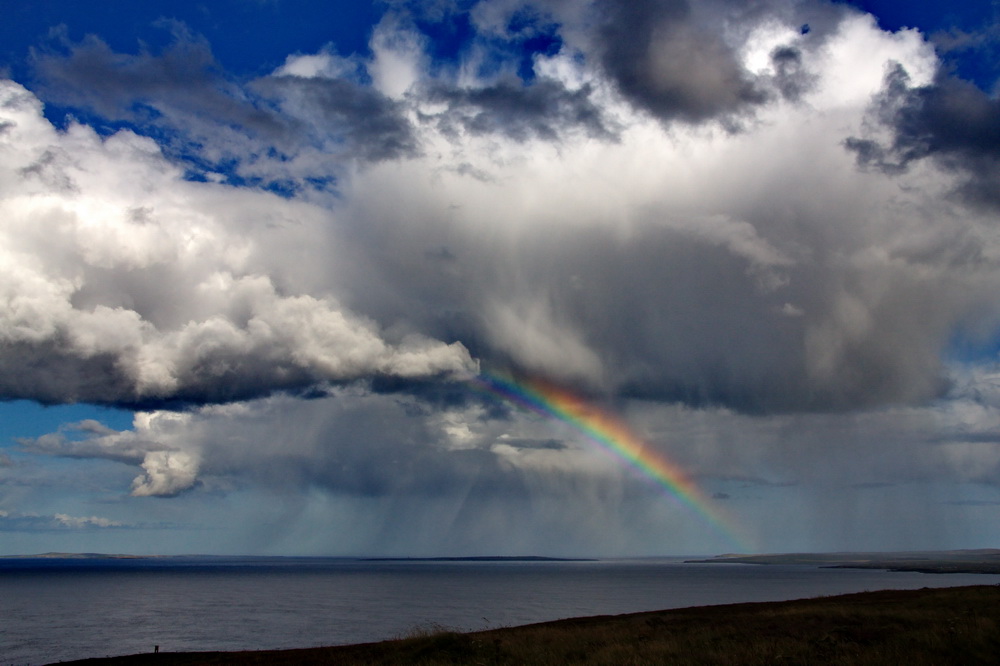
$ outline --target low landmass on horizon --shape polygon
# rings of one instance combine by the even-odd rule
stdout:
[[[932,551],[804,553],[748,555],[730,554],[717,556],[709,559],[685,560],[691,563],[783,565],[797,564],[839,568],[883,569],[892,571],[928,573],[981,573],[995,574],[1000,573],[1000,549],[972,549],[966,550]]]
[[[463,561],[476,562],[563,562],[596,561],[600,558],[572,558],[529,555],[510,556],[504,555],[469,556],[401,557],[354,557],[332,556],[282,556],[260,555],[212,555],[194,554],[172,555],[151,555],[91,553],[74,553],[50,552],[48,553],[21,555],[0,555],[0,559],[90,560],[119,559],[153,559],[160,560],[200,558],[205,559],[258,560],[321,560],[326,559],[383,562],[397,561],[402,562],[459,562]]]
[[[942,551],[841,552],[819,553],[742,554],[728,553],[705,559],[686,559],[685,563],[779,565],[808,565],[835,568],[882,569],[891,571],[929,573],[969,573],[1000,574],[1000,549],[966,549]],[[87,553],[53,553],[31,555],[0,555],[0,560],[94,561],[101,560],[154,560],[167,564],[172,561],[189,561],[193,559],[215,560],[258,561],[349,560],[367,562],[569,562],[598,561],[602,558],[572,557],[554,557],[531,555],[510,556],[504,555],[414,557],[367,557],[186,555],[143,555]]]

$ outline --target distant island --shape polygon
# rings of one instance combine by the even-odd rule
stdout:
[[[754,555],[732,554],[721,555],[708,559],[686,560],[687,563],[780,565],[810,565],[833,568],[877,569],[893,571],[942,574],[949,573],[969,573],[1000,574],[1000,549],[973,549],[968,550],[884,552],[795,553]]]

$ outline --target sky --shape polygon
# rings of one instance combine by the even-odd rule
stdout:
[[[63,552],[425,556],[522,555],[625,557],[752,552],[982,548],[1000,543],[1000,3],[810,0],[546,0],[99,2],[0,0],[0,354],[0,554]]]

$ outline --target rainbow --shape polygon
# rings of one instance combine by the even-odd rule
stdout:
[[[740,546],[744,546],[744,540],[736,535],[736,531],[729,521],[714,505],[680,467],[653,449],[639,437],[618,417],[566,389],[541,379],[521,379],[485,372],[469,380],[470,385],[480,392],[495,396],[531,412],[566,423],[631,467],[654,481],[680,502],[688,507],[724,536]]]

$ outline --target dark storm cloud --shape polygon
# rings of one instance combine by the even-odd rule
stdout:
[[[365,447],[352,446],[349,437],[356,432],[350,418],[337,437],[341,445],[307,452],[276,450],[260,458],[246,459],[246,452],[211,449],[202,462],[202,473],[207,476],[216,471],[237,475],[278,491],[298,492],[305,487],[319,488],[336,493],[359,497],[388,497],[403,494],[419,497],[446,495],[467,489],[470,483],[478,483],[480,493],[495,495],[518,491],[520,482],[516,474],[500,469],[496,457],[487,451],[477,450],[442,451],[427,445],[431,439],[410,421],[409,426],[382,423],[388,434],[403,435],[401,439],[390,439],[366,429]]]
[[[562,441],[555,439],[532,439],[507,437],[502,440],[503,444],[517,449],[540,450],[550,450],[557,451],[566,449],[567,445]]]
[[[308,78],[270,75],[244,84],[231,79],[221,69],[204,39],[191,35],[183,25],[173,25],[174,42],[158,55],[144,50],[136,55],[117,53],[95,35],[78,44],[63,42],[63,52],[35,52],[35,69],[43,83],[42,94],[49,100],[90,110],[109,120],[134,123],[142,127],[158,126],[179,133],[169,138],[173,151],[181,158],[197,155],[211,164],[225,159],[262,160],[277,149],[283,161],[303,151],[316,150],[335,152],[338,160],[380,161],[414,154],[418,148],[414,133],[397,103],[350,78]],[[230,147],[218,143],[217,136],[230,136]]]
[[[591,99],[592,87],[584,86],[577,90],[569,90],[563,83],[550,79],[537,79],[527,86],[518,79],[507,79],[488,86],[474,89],[437,85],[431,87],[427,95],[430,101],[447,103],[449,110],[437,115],[444,131],[451,132],[456,125],[475,135],[504,135],[519,142],[535,139],[554,142],[567,132],[579,129],[589,136],[604,139],[615,138],[617,127]]]
[[[419,146],[412,126],[402,113],[400,105],[373,89],[345,79],[309,78],[290,76],[274,76],[257,80],[252,86],[268,98],[280,100],[279,104],[307,118],[318,143],[322,142],[325,134],[331,134],[341,138],[351,146],[353,155],[367,161],[389,160],[416,155]]]
[[[442,376],[430,378],[406,378],[385,375],[372,377],[364,383],[366,389],[377,395],[398,395],[404,398],[416,398],[414,402],[405,401],[407,411],[411,416],[425,417],[442,410],[467,408],[474,405],[486,409],[486,417],[503,419],[509,416],[512,407],[492,398],[471,391],[467,381],[455,381],[453,377]]]
[[[82,358],[67,353],[67,337],[62,334],[55,334],[51,340],[30,343],[7,341],[0,345],[0,395],[9,398],[22,398],[35,400],[43,404],[54,404],[83,401],[100,402],[111,402],[128,395],[129,382],[119,367],[114,354],[95,354]]]
[[[137,385],[120,350],[90,355],[77,350],[64,334],[50,341],[27,343],[21,342],[4,344],[0,350],[0,395],[32,400],[49,405],[76,402],[116,405],[131,409],[147,409],[161,407],[179,408],[198,404],[248,399],[279,391],[298,392],[324,381],[312,368],[295,367],[295,363],[251,356],[238,349],[217,349],[209,355],[196,354],[186,366],[178,389],[159,395],[146,395]]]
[[[774,83],[783,97],[791,101],[798,101],[804,93],[810,90],[816,84],[816,77],[808,72],[804,67],[802,50],[794,47],[784,46],[775,49],[771,54],[771,59],[775,70]]]
[[[586,322],[586,311],[596,308],[603,313],[602,322],[588,325],[588,337],[604,359],[620,394],[636,398],[681,402],[695,406],[724,405],[747,412],[859,409],[898,399],[922,399],[939,395],[947,387],[934,360],[938,333],[930,327],[919,329],[917,313],[887,302],[873,306],[867,316],[876,322],[866,336],[853,338],[838,331],[826,344],[839,347],[838,369],[823,376],[815,368],[817,351],[810,342],[810,332],[824,325],[823,319],[836,307],[837,289],[823,282],[833,267],[811,264],[791,266],[783,270],[790,285],[772,294],[762,291],[746,259],[721,248],[666,233],[650,231],[637,237],[634,245],[624,248],[628,261],[606,254],[600,263],[582,264],[594,251],[581,249],[572,270],[586,276],[583,288],[562,300],[573,321]],[[801,317],[784,315],[778,299],[792,295],[811,312]],[[914,336],[905,345],[887,343],[908,332]],[[900,285],[894,297],[908,303],[907,286]]]
[[[239,87],[225,78],[205,41],[190,34],[182,25],[173,24],[174,42],[159,55],[143,51],[136,55],[116,53],[98,37],[90,35],[77,45],[63,40],[64,54],[48,51],[35,51],[35,69],[43,81],[45,96],[62,103],[90,109],[108,119],[153,122],[179,122],[178,114],[190,114],[210,123],[235,124],[274,140],[288,131],[287,123],[265,109],[258,108],[240,92]]]
[[[693,218],[661,223],[653,214],[646,224],[635,223],[625,239],[612,226],[549,230],[546,235],[505,249],[504,242],[483,246],[456,241],[449,273],[427,262],[412,262],[402,249],[418,241],[408,235],[378,236],[364,243],[379,249],[380,276],[396,286],[391,291],[369,292],[360,309],[378,320],[405,310],[410,321],[436,337],[454,333],[487,368],[504,367],[530,375],[541,373],[588,391],[700,406],[725,405],[743,411],[846,410],[900,400],[921,400],[940,395],[948,387],[938,355],[948,326],[948,307],[928,296],[927,289],[950,290],[947,285],[931,287],[904,275],[893,276],[878,266],[850,268],[834,258],[785,256],[757,233],[748,221]],[[762,231],[783,221],[769,211],[759,211],[751,219]],[[884,284],[878,300],[870,303],[861,284]],[[438,224],[433,223],[422,231],[434,238]],[[813,223],[821,224],[828,211],[817,212]]]
[[[997,431],[984,433],[949,433],[931,441],[944,444],[951,443],[995,444],[1000,445],[1000,432]]]
[[[898,65],[887,73],[884,90],[873,105],[873,120],[890,131],[891,137],[887,142],[876,138],[852,137],[845,142],[846,147],[856,153],[859,164],[893,174],[904,172],[913,162],[932,157],[941,165],[962,175],[965,180],[959,191],[968,201],[1000,207],[1000,101],[992,98],[971,83],[945,74],[940,74],[932,84],[924,86],[912,86],[906,69]]]
[[[732,49],[721,37],[721,19],[715,17],[714,24],[697,21],[688,0],[607,0],[599,5],[603,14],[603,24],[598,33],[601,64],[624,96],[639,107],[664,120],[676,119],[693,122],[732,117],[766,101],[768,97],[745,69]]]

